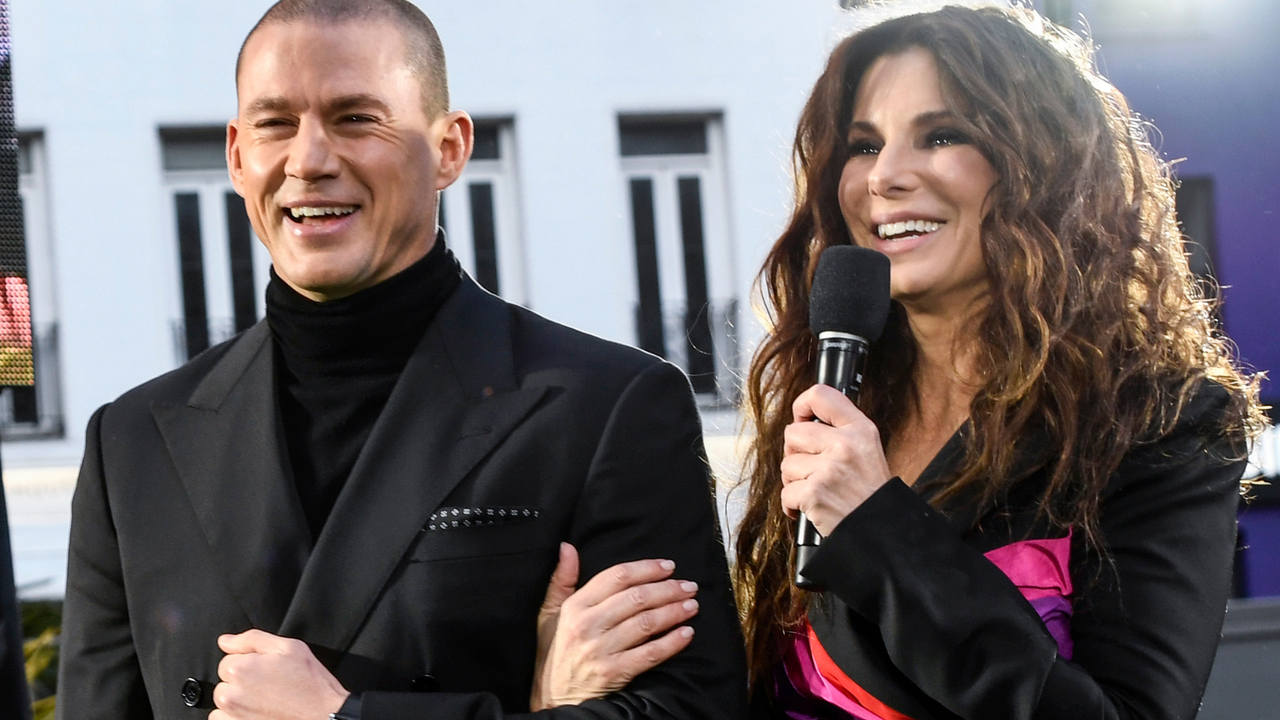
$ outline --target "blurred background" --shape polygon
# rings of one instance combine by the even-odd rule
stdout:
[[[553,3],[416,0],[437,25],[446,49],[453,104],[476,119],[476,151],[464,177],[444,194],[442,218],[452,248],[473,276],[492,291],[558,321],[663,355],[688,370],[703,407],[709,452],[726,489],[736,477],[737,381],[763,331],[750,305],[753,276],[790,210],[789,145],[800,108],[831,47],[872,11],[851,0],[563,0]],[[33,634],[55,624],[64,587],[69,507],[88,417],[97,407],[260,319],[269,263],[228,180],[223,153],[225,123],[235,113],[234,60],[242,38],[271,3],[267,0],[138,0],[129,4],[85,0],[9,0],[13,82],[30,332],[30,379],[0,391],[0,433],[17,588]],[[1153,140],[1181,180],[1177,205],[1195,270],[1223,286],[1222,324],[1246,364],[1260,371],[1280,372],[1280,350],[1271,303],[1280,297],[1280,3],[1268,0],[1035,0],[1049,19],[1092,35],[1102,71],[1128,96],[1133,109],[1160,128]],[[1274,712],[1280,648],[1280,557],[1280,493],[1263,485],[1242,508],[1237,590],[1202,718],[1262,717]],[[1255,447],[1253,475],[1280,477],[1280,443],[1271,434]],[[1280,386],[1264,381],[1264,400],[1280,401]],[[52,693],[56,680],[46,672],[38,693]]]

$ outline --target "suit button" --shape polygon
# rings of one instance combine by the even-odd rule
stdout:
[[[187,678],[184,682],[182,686],[181,694],[185,705],[192,708],[199,707],[204,695],[204,689],[202,683],[198,680],[194,678]]]
[[[411,688],[413,692],[431,693],[438,692],[442,689],[439,680],[431,674],[424,674],[412,680],[411,684]]]

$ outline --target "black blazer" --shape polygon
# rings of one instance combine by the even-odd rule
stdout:
[[[1167,720],[1194,718],[1211,669],[1230,591],[1240,479],[1244,465],[1218,427],[1228,396],[1222,387],[1207,382],[1185,407],[1173,432],[1156,442],[1135,445],[1106,487],[1098,517],[1106,558],[1089,549],[1080,531],[1073,534],[1070,568],[1073,586],[1072,661],[1059,657],[1056,642],[1016,587],[983,553],[1018,540],[1060,536],[1037,519],[1036,507],[1047,479],[1041,472],[1025,480],[994,506],[981,507],[973,498],[960,498],[937,511],[926,502],[963,458],[964,435],[957,433],[922,474],[914,489],[892,480],[840,523],[807,567],[805,574],[829,589],[810,608],[810,623],[830,656],[850,678],[886,705],[916,720],[1075,720],[1081,718]],[[1043,454],[1043,443],[1029,452],[1032,457]]]
[[[613,563],[648,557],[672,558],[678,577],[698,581],[701,607],[691,647],[620,692],[549,716],[608,718],[723,718],[741,715],[745,688],[743,654],[696,412],[688,382],[676,368],[642,352],[576,332],[502,301],[465,279],[434,320],[403,372],[314,546],[285,461],[270,333],[264,322],[98,410],[88,425],[86,453],[74,498],[58,704],[59,718],[204,718],[208,710],[187,707],[182,692],[186,678],[203,680],[206,706],[220,657],[216,635],[256,628],[305,640],[348,690],[364,691],[365,718],[499,718],[527,711],[535,648],[535,619],[562,540],[579,547],[583,582]]]

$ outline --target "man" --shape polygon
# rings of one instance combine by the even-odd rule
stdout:
[[[248,36],[237,67],[238,117],[228,125],[228,162],[233,182],[274,262],[265,322],[127,394],[93,415],[74,503],[58,706],[61,718],[198,718],[219,702],[211,717],[242,717],[262,693],[283,693],[262,712],[275,717],[497,718],[529,709],[539,610],[563,540],[579,548],[582,577],[635,558],[670,558],[681,577],[699,583],[695,638],[684,651],[615,694],[550,714],[577,717],[732,717],[742,714],[742,651],[689,386],[677,369],[642,353],[577,333],[485,293],[461,272],[436,231],[437,194],[459,176],[471,152],[471,120],[448,106],[443,55],[430,21],[404,0],[281,0]]]

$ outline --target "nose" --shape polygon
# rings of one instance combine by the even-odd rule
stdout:
[[[340,164],[329,135],[321,123],[304,118],[290,144],[285,169],[286,175],[310,182],[336,176],[340,170]]]
[[[867,177],[869,193],[883,197],[893,197],[909,192],[917,187],[919,179],[916,164],[919,158],[909,142],[886,142],[877,154],[875,163]]]

